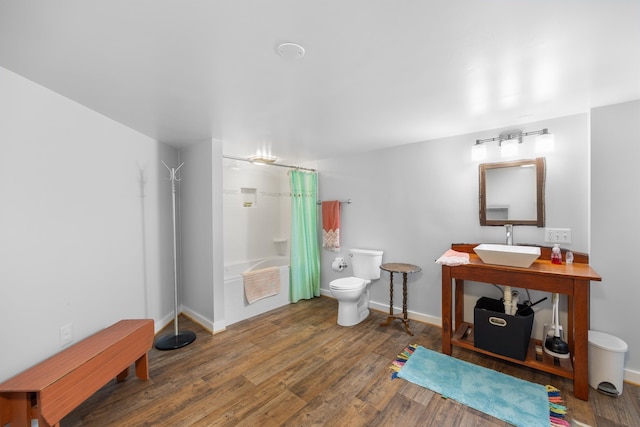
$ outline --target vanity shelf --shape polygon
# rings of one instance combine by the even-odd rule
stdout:
[[[476,244],[453,244],[452,249],[470,254],[470,264],[455,266],[442,265],[442,353],[451,355],[453,346],[464,348],[567,378],[572,379],[574,384],[574,395],[579,399],[588,400],[588,345],[590,281],[600,281],[601,277],[588,265],[588,255],[576,253],[573,265],[554,265],[549,261],[551,248],[541,247],[541,257],[528,268],[499,266],[483,263],[473,251]],[[475,347],[473,340],[473,324],[464,321],[464,280],[517,287],[567,295],[568,307],[568,323],[565,328],[566,338],[572,357],[568,359],[555,359],[543,352],[540,360],[536,359],[535,345],[541,345],[540,341],[534,339],[530,341],[527,358],[523,361],[503,356]],[[455,297],[455,307],[451,307]],[[466,333],[470,327],[470,333]]]
[[[473,324],[468,322],[463,322],[456,330],[451,340],[452,345],[488,355],[515,363],[531,367],[539,370],[570,379],[573,379],[573,367],[570,359],[555,359],[543,351],[537,359],[536,354],[536,346],[542,346],[541,340],[531,339],[529,345],[526,358],[524,361],[497,354],[480,348],[475,347],[474,342]],[[466,332],[470,327],[470,333]]]

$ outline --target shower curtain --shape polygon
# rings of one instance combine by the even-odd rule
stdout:
[[[290,296],[291,302],[297,302],[301,299],[310,299],[320,295],[320,266],[319,247],[317,227],[317,176],[315,172],[311,173],[295,170],[289,171],[291,194],[291,249],[290,272]]]

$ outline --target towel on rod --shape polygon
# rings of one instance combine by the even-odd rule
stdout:
[[[277,295],[280,291],[280,267],[269,267],[260,270],[250,271],[242,273],[245,295],[249,305],[259,300],[270,296]]]
[[[322,247],[332,251],[340,251],[340,201],[335,200],[333,201],[328,201],[322,202]]]

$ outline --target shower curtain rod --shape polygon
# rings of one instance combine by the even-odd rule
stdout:
[[[303,167],[287,165],[274,163],[261,163],[261,164],[273,166],[283,167],[291,169],[304,170],[314,172],[318,172],[314,169],[306,168]],[[223,155],[223,158],[234,160],[242,161],[254,164],[256,164],[247,158],[238,157],[234,156]]]

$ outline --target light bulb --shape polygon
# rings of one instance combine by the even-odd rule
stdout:
[[[555,139],[553,134],[547,133],[545,132],[536,136],[535,149],[536,153],[549,153],[554,151],[555,145]]]
[[[514,139],[502,140],[500,145],[501,147],[501,157],[505,158],[517,156],[518,150],[519,138]]]
[[[486,147],[484,144],[480,144],[476,143],[476,144],[472,146],[471,155],[472,162],[473,161],[481,161],[486,159],[487,152],[486,151]]]

